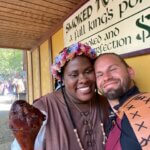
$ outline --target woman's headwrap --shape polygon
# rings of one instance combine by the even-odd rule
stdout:
[[[62,73],[62,69],[65,65],[65,64],[71,60],[75,57],[78,56],[83,55],[88,57],[92,60],[96,58],[96,51],[89,46],[84,44],[78,43],[74,44],[72,44],[72,45],[63,49],[55,58],[55,60],[52,66],[51,67],[51,71],[54,78],[58,80],[61,80],[61,78],[60,74]]]

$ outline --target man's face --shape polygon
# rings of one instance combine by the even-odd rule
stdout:
[[[68,94],[75,99],[83,102],[91,100],[93,98],[95,91],[95,75],[93,66],[90,61],[87,57],[85,57],[79,56],[75,58],[67,64],[64,70],[64,82],[65,88]]]
[[[115,99],[117,99],[130,89],[133,75],[134,75],[134,70],[133,72],[132,68],[126,67],[120,60],[120,59],[113,55],[104,55],[97,59],[95,63],[95,70],[97,86],[100,92],[110,100]]]

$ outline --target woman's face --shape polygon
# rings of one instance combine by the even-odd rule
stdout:
[[[93,66],[88,58],[83,56],[77,56],[77,57],[72,60],[73,61],[68,62],[68,63],[64,69],[64,76],[63,80],[65,87],[67,93],[74,98],[78,100],[83,102],[91,100],[94,95],[95,89],[95,77],[94,70]]]

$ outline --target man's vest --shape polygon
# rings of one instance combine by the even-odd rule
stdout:
[[[121,120],[124,114],[127,116],[127,117],[131,125],[140,144],[142,148],[142,150],[150,150],[150,93],[139,93],[128,99],[119,109],[117,113],[117,114]]]

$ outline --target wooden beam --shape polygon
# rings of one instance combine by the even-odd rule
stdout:
[[[39,46],[45,41],[47,40],[55,33],[63,26],[63,22],[68,18],[76,11],[87,2],[90,0],[83,0],[76,6],[78,7],[76,7],[64,18],[57,24],[56,25],[55,27],[47,31],[36,43],[32,48],[31,50],[32,50]]]
[[[12,47],[11,45],[11,47],[3,45],[0,45],[0,49],[1,48],[14,49],[20,50],[24,50],[28,51],[32,48],[20,47]]]
[[[120,55],[124,58],[128,58],[132,57],[139,56],[147,54],[150,54],[150,48],[146,48],[148,49],[137,50],[139,51],[132,52],[125,54]]]

